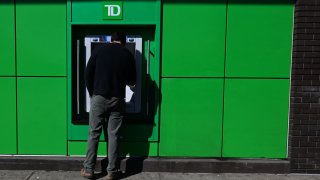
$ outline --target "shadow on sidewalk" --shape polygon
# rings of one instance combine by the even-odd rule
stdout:
[[[119,162],[118,167],[120,167],[121,172],[119,172],[120,176],[120,179],[129,177],[140,173],[143,172],[143,164],[144,160],[148,157],[130,157],[126,158],[120,158],[118,162]],[[105,158],[100,161],[101,165],[101,171],[95,174],[93,179],[100,179],[105,177],[106,175],[107,177],[107,171],[104,170],[107,168],[108,163],[108,159],[106,158]]]

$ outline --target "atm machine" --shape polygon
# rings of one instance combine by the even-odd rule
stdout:
[[[141,77],[142,55],[142,37],[140,36],[127,36],[127,41],[126,46],[135,58],[136,64],[137,79],[135,87],[132,87],[126,86],[126,94],[125,98],[126,106],[126,112],[129,113],[139,113],[141,108]],[[111,36],[105,35],[107,36],[86,36],[84,42],[85,42],[86,54],[86,64],[87,64],[91,55],[91,52],[98,46],[102,43],[110,43],[111,41]],[[89,112],[90,110],[90,99],[87,89],[86,91],[86,111]]]
[[[104,43],[111,43],[111,35],[86,35],[82,41],[78,40],[76,42],[76,89],[76,107],[76,113],[72,113],[75,115],[72,121],[75,124],[88,124],[89,115],[88,114],[90,110],[90,97],[85,85],[84,79],[85,69],[91,55],[91,53],[95,48]],[[131,53],[134,57],[136,62],[136,70],[137,74],[136,85],[133,87],[126,86],[126,93],[125,97],[126,107],[126,118],[130,120],[135,119],[142,119],[146,120],[147,116],[148,102],[144,103],[143,102],[148,100],[147,94],[147,90],[148,86],[146,76],[142,77],[143,57],[143,44],[142,37],[138,35],[128,35],[126,38],[126,46]],[[149,71],[148,69],[149,59],[147,54],[147,75]],[[148,40],[148,50],[150,43]],[[142,96],[142,92],[143,94],[145,97]]]
[[[122,1],[116,2],[120,4],[122,14],[121,18],[111,19],[106,17],[107,10],[104,5],[111,5],[115,2],[109,2],[74,0],[67,0],[67,62],[68,112],[68,155],[77,155],[84,154],[80,151],[85,149],[88,136],[88,132],[90,101],[85,84],[85,70],[92,50],[103,43],[110,43],[111,39],[111,34],[118,31],[124,32],[127,36],[127,47],[134,56],[136,62],[137,82],[134,88],[126,87],[126,112],[120,134],[120,141],[123,146],[124,154],[150,156],[158,156],[158,150],[159,134],[160,128],[159,126],[161,94],[160,85],[161,29],[161,10],[162,4],[160,0],[144,1]],[[100,142],[107,142],[107,137],[101,136]]]

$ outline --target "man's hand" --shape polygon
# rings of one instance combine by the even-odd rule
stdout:
[[[135,85],[128,85],[131,91],[135,92]]]

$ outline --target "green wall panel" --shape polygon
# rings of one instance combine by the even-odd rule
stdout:
[[[129,123],[125,123],[122,125],[121,134],[121,139],[125,141],[141,141],[145,142],[152,141],[157,141],[158,139],[158,126],[155,124],[140,124],[142,123],[135,124]],[[88,139],[88,125],[81,125],[73,124],[69,121],[68,130],[68,140],[79,141]],[[104,140],[104,136],[102,132],[100,139],[100,140]]]
[[[18,143],[18,154],[42,154],[63,155],[67,155],[67,117],[66,78],[18,78]]]
[[[293,5],[294,1],[290,0],[280,0],[275,3],[259,3],[255,0],[246,0],[246,3],[242,3],[237,0],[230,0],[228,7],[228,19],[227,42],[226,69],[226,77],[251,77],[290,78],[290,73],[293,21]]]
[[[132,157],[137,156],[158,156],[158,143],[156,142],[121,142],[120,145],[120,156]]]
[[[152,143],[146,142],[121,142],[120,145],[120,151],[119,155],[124,157],[125,156],[157,156],[158,148],[158,143],[150,142]],[[75,156],[85,156],[86,153],[87,143],[86,141],[69,141],[68,144],[68,155]],[[106,144],[106,142],[100,142],[99,145],[98,151],[98,155],[102,156],[106,156],[107,149]]]
[[[58,0],[53,3],[49,3],[49,0],[38,0],[31,3],[24,2],[24,0],[17,0],[16,10],[17,44],[17,74],[20,76],[66,76],[66,0]]]
[[[85,156],[86,154],[87,146],[87,142],[85,141],[68,141],[68,155],[73,156]],[[99,144],[98,151],[98,155],[101,156],[106,156],[107,152],[107,146],[106,142],[100,142]]]
[[[222,118],[223,86],[223,79],[215,79],[177,78],[168,78],[162,79],[162,97],[161,110],[160,133],[160,151],[159,149],[160,156],[183,156],[206,157],[221,157],[222,127]]]
[[[4,78],[0,78],[0,97],[2,105],[1,104],[0,113],[0,137],[2,137],[1,143],[0,154],[16,154],[16,142],[17,144],[16,137],[16,78],[10,78],[6,77]]]
[[[104,1],[99,1],[77,0],[72,0],[72,22],[81,23],[109,23],[113,24],[122,23],[130,23],[137,24],[156,23],[160,14],[160,0],[136,1],[123,1],[123,9],[122,7],[123,19],[121,20],[103,20],[103,9]]]
[[[1,38],[0,45],[0,76],[14,76],[15,74],[15,32],[14,5],[14,0],[2,0],[0,4],[0,34]]]
[[[206,0],[199,3],[196,1],[188,1],[187,3],[171,2],[163,2],[163,14],[162,59],[162,76],[167,77],[224,77],[225,38],[226,22],[226,2],[219,0],[212,1],[210,0]]]
[[[227,79],[225,89],[225,99],[223,137],[223,157],[265,158],[286,158],[287,148],[288,111],[289,101],[289,79]]]

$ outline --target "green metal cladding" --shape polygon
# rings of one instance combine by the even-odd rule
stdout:
[[[174,78],[166,78],[162,80],[162,105],[160,143],[160,156],[201,156],[218,157],[221,155],[222,123],[223,97],[223,79],[221,78],[214,79]]]
[[[1,87],[0,96],[2,105],[0,109],[0,137],[5,137],[3,142],[1,143],[0,154],[16,154],[17,152],[17,141],[16,134],[17,136],[16,127],[16,78],[14,77],[0,77],[0,83]]]
[[[261,5],[253,0],[246,1],[253,4],[247,5],[242,5],[236,0],[230,0],[228,8],[228,23],[226,57],[226,77],[280,78],[290,78],[291,52],[292,43],[293,13],[293,8],[290,0],[280,0],[275,3]]]
[[[251,0],[241,1],[214,1],[164,1],[163,7],[162,85],[162,97],[160,133],[160,156],[191,156],[214,157],[273,158],[287,158],[288,105],[292,39],[293,13],[293,2],[286,0],[269,3]],[[217,83],[221,77],[221,83]],[[223,115],[219,116],[221,110]],[[221,95],[220,100],[217,95]]]
[[[29,3],[22,0],[17,0],[16,9],[16,27],[17,49],[17,76],[66,76],[66,0],[58,0],[51,4],[45,1],[42,4],[41,1],[35,1],[38,3]]]
[[[173,2],[175,1],[163,3],[163,25],[162,68],[163,66],[162,75],[164,77],[224,77],[225,36],[226,30],[226,3],[212,3],[208,0],[200,3],[191,2],[185,3],[181,3],[184,1]]]
[[[66,150],[67,129],[66,124],[67,113],[66,88],[66,78],[62,77],[61,78],[43,77],[19,77],[17,85],[18,87],[17,97],[18,101],[18,154],[41,154],[66,155]]]
[[[74,0],[5,0],[0,2],[0,34],[2,38],[0,42],[0,97],[2,104],[0,111],[0,134],[3,138],[0,154],[29,155],[50,155],[83,156],[86,150],[86,141],[88,133],[88,126],[71,123],[72,97],[72,56],[73,38],[81,37],[88,32],[110,33],[121,28],[133,34],[141,34],[143,38],[143,49],[147,49],[147,39],[151,40],[150,78],[155,84],[156,104],[153,123],[127,123],[124,127],[124,136],[121,143],[121,156],[198,157],[255,158],[287,158],[288,115],[294,2],[290,0],[269,1],[249,0],[178,0],[174,1],[164,0],[123,0],[123,18],[119,20],[103,20],[102,7],[104,1]],[[102,137],[98,154],[105,157],[107,144]]]
[[[0,65],[1,63],[0,70],[0,76],[14,76],[15,74],[15,25],[14,20],[15,16],[13,0],[3,0],[5,1],[0,3],[0,21],[1,25],[0,32],[1,39],[0,46]]]
[[[287,110],[289,106],[288,100],[289,96],[288,91],[289,83],[289,79],[227,79],[225,89],[224,112],[223,150],[222,155],[224,157],[242,157],[246,158],[255,157],[260,158],[264,157],[273,158],[282,158],[286,157],[287,144],[288,114]]]

